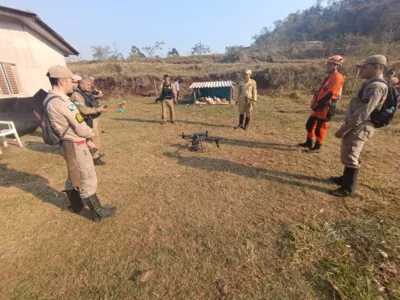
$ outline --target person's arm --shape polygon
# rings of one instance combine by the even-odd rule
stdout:
[[[69,107],[68,103],[66,103],[65,106],[60,109],[60,113],[65,117],[70,125],[74,130],[77,135],[83,138],[90,138],[93,136],[93,132],[91,128],[84,122],[84,118],[83,117],[80,113],[78,109],[74,109]]]
[[[254,105],[257,100],[257,85],[256,81],[253,80],[252,88],[251,92],[252,98],[251,98],[253,105]]]
[[[327,106],[331,103],[332,100],[336,100],[340,97],[343,84],[343,81],[342,81],[340,76],[334,76],[328,79],[330,80],[319,90],[324,92],[325,90],[326,94],[315,102],[313,108],[314,111],[321,111]]]
[[[387,93],[387,87],[386,89],[380,85],[375,83],[371,83],[365,88],[361,102],[359,106],[355,112],[350,116],[348,118],[346,122],[339,130],[344,134],[360,125],[362,122],[367,121],[370,117],[371,113],[376,109],[383,96]]]
[[[74,92],[71,96],[70,100],[75,104],[81,114],[86,115],[97,114],[95,113],[99,112],[97,108],[95,108],[87,107],[85,104],[85,100],[83,96],[77,92]]]

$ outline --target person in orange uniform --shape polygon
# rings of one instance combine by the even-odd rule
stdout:
[[[305,143],[298,143],[299,146],[308,148],[305,152],[314,153],[318,153],[326,137],[328,124],[335,113],[336,109],[336,105],[340,98],[344,81],[344,77],[338,72],[338,68],[344,63],[344,58],[336,54],[335,56],[329,57],[326,66],[326,76],[323,80],[321,86],[314,96],[311,105],[312,112],[306,124],[307,135],[307,139]],[[315,145],[313,145],[313,138],[316,137]]]

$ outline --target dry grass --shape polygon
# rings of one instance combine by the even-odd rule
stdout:
[[[82,74],[96,74],[98,78],[102,78],[123,76],[128,78],[140,76],[157,76],[161,78],[166,72],[174,76],[181,76],[187,79],[192,78],[202,78],[217,75],[227,74],[228,75],[233,73],[242,72],[248,68],[252,68],[254,72],[261,71],[267,68],[282,68],[285,64],[275,64],[263,63],[255,64],[233,63],[229,64],[223,63],[213,63],[207,62],[195,64],[180,64],[165,62],[157,62],[153,63],[143,62],[100,62],[95,64],[77,63],[73,63],[69,64],[70,68],[75,72]],[[305,66],[305,62],[289,64],[290,67],[300,67]]]
[[[65,164],[56,149],[44,145],[38,135],[24,136],[25,148],[10,146],[0,158],[0,240],[0,294],[2,299],[286,299],[400,299],[399,278],[395,273],[400,264],[399,172],[400,164],[398,158],[400,123],[381,130],[366,144],[357,199],[338,199],[328,195],[326,191],[335,188],[326,178],[342,171],[339,159],[339,142],[333,135],[343,116],[339,116],[332,122],[326,145],[320,155],[303,153],[294,145],[305,138],[304,124],[308,115],[308,97],[300,93],[292,100],[282,95],[278,98],[262,96],[256,108],[250,132],[232,130],[238,116],[234,107],[200,107],[181,105],[177,108],[178,124],[159,126],[160,108],[147,98],[127,98],[127,112],[121,115],[116,108],[102,116],[102,123],[106,132],[103,136],[107,165],[98,168],[99,186],[98,193],[102,202],[119,205],[116,217],[95,225],[84,217],[63,211],[65,196],[61,192],[66,172]],[[182,131],[189,133],[202,130],[223,138],[221,149],[207,143],[204,153],[191,153],[179,135]],[[109,106],[115,106],[121,99],[110,99]],[[140,270],[146,273],[137,279]]]

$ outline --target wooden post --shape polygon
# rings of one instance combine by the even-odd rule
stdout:
[[[355,84],[357,80],[359,75],[360,70],[358,67],[357,73],[352,86],[351,89],[351,94],[353,92]]]
[[[195,103],[197,99],[196,98],[196,89],[193,89],[194,103]]]
[[[230,90],[230,95],[229,104],[232,105],[233,99],[233,87],[231,87]]]

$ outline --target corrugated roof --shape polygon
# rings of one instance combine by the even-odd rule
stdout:
[[[233,87],[233,82],[231,81],[211,81],[209,82],[193,82],[191,86],[190,87],[191,89],[198,88],[212,88],[229,87]]]

